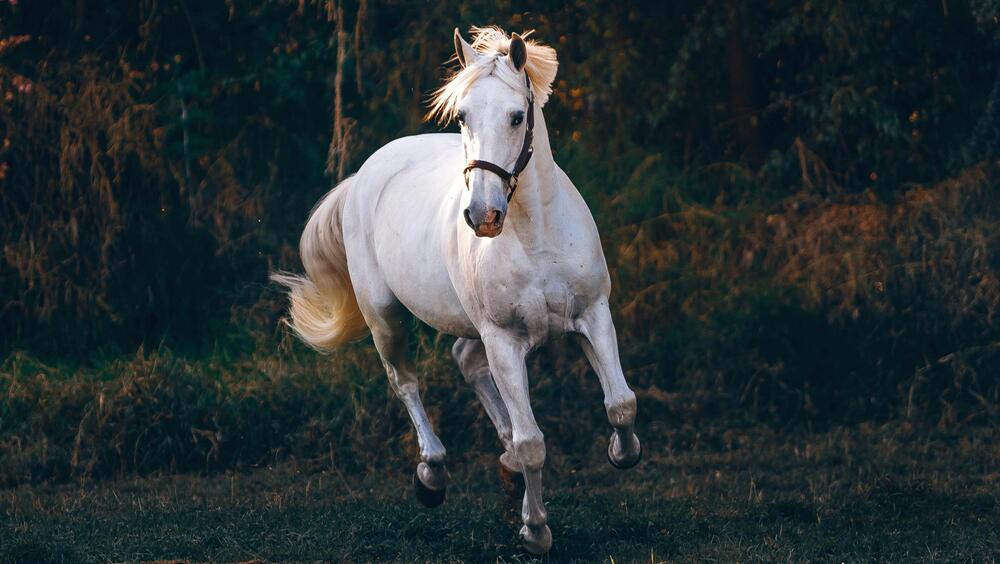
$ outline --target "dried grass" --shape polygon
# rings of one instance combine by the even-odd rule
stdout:
[[[263,213],[262,191],[243,184],[237,170],[255,158],[245,152],[262,126],[249,122],[237,136],[216,151],[201,155],[194,164],[197,175],[191,185],[178,162],[168,159],[171,132],[162,126],[165,104],[156,107],[146,102],[150,81],[123,61],[110,65],[86,56],[73,64],[40,63],[32,80],[0,64],[0,91],[17,91],[0,112],[0,126],[6,131],[7,163],[0,184],[0,239],[3,243],[0,265],[0,287],[11,299],[4,304],[0,317],[13,337],[46,334],[46,339],[67,341],[61,352],[76,351],[93,336],[121,333],[142,335],[144,316],[170,317],[172,304],[153,304],[166,297],[152,289],[187,270],[216,270],[243,255],[249,229]],[[179,293],[216,290],[205,286],[175,290]],[[217,264],[205,265],[197,262],[213,255]]]

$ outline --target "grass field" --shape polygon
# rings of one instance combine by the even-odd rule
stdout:
[[[981,427],[954,432],[892,423],[815,431],[783,430],[760,426],[715,431],[691,425],[657,436],[643,436],[647,458],[635,469],[621,473],[605,463],[605,437],[597,437],[588,453],[561,451],[558,436],[549,436],[550,456],[545,472],[546,498],[555,547],[544,561],[660,562],[665,561],[994,561],[1000,553],[1000,453],[993,429]],[[212,561],[290,560],[515,562],[531,559],[518,547],[516,516],[500,487],[492,453],[468,453],[450,467],[453,479],[445,505],[435,510],[422,509],[411,495],[409,466],[344,473],[328,460],[290,461],[244,473],[168,475],[78,484],[20,486],[1,493],[0,560],[14,562],[138,561],[149,560]]]

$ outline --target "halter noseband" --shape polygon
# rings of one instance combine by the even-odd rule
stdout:
[[[508,204],[511,200],[517,187],[519,174],[524,170],[531,158],[533,153],[532,143],[533,139],[534,113],[533,111],[534,99],[530,81],[525,72],[525,81],[528,91],[528,106],[526,120],[526,130],[522,146],[512,171],[509,172],[500,166],[485,160],[469,160],[463,172],[466,185],[468,189],[468,175],[471,170],[478,168],[492,172],[500,177],[509,190],[506,197]]]

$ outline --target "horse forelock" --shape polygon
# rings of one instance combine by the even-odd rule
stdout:
[[[454,118],[458,110],[458,103],[476,81],[485,76],[494,75],[516,91],[528,95],[521,73],[513,68],[508,59],[511,39],[500,27],[471,27],[473,39],[471,45],[478,55],[476,59],[447,79],[445,83],[433,93],[429,103],[430,109],[425,119],[447,123]],[[525,39],[527,55],[524,71],[530,80],[537,105],[542,107],[548,99],[558,66],[558,60],[554,49],[530,39]],[[527,38],[534,30],[522,34],[522,38]]]

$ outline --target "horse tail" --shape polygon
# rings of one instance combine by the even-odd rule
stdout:
[[[354,181],[349,177],[324,196],[311,212],[300,241],[300,254],[306,275],[277,272],[271,274],[271,280],[286,286],[290,300],[289,317],[283,321],[308,345],[321,352],[328,352],[342,344],[365,337],[369,331],[358,305],[348,270],[342,225],[343,208],[347,193]]]

